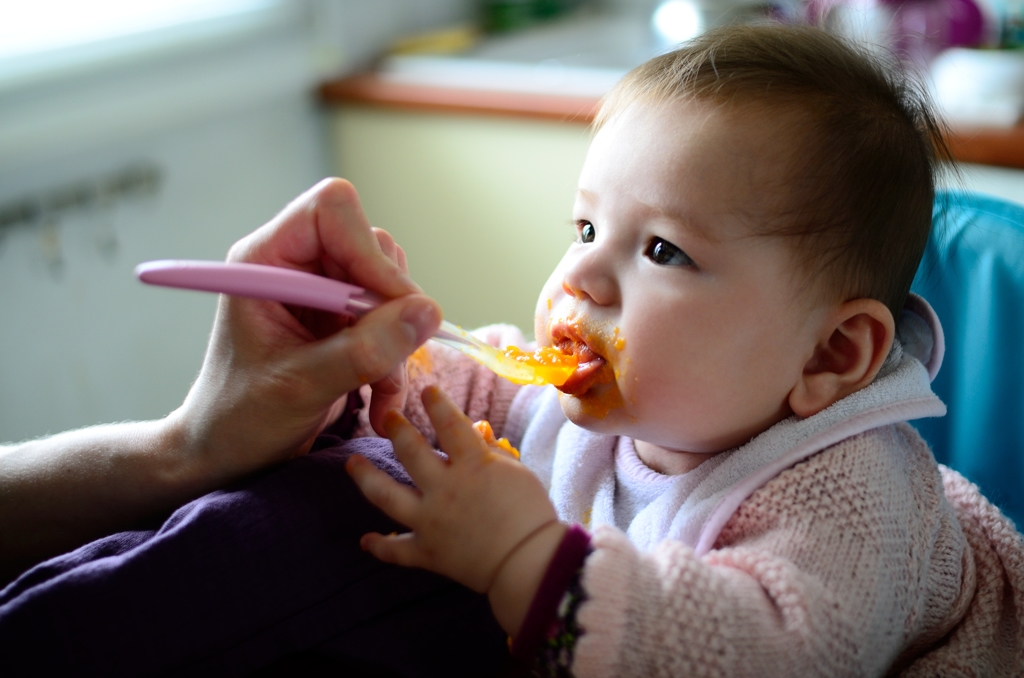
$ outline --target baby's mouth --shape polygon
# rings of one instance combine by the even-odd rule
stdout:
[[[552,328],[552,337],[561,352],[574,355],[578,362],[576,369],[563,384],[557,387],[561,391],[567,394],[579,396],[585,393],[596,383],[602,380],[602,369],[607,363],[606,359],[591,347],[579,334],[575,327],[568,325],[558,325]]]

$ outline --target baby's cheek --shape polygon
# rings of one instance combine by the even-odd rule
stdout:
[[[627,341],[627,349],[618,353],[615,363],[616,382],[624,401],[634,418],[641,420],[648,419],[660,421],[659,426],[664,425],[663,419],[674,424],[690,412],[681,412],[679,407],[685,403],[692,405],[692,390],[688,378],[667,361],[668,356],[643,345],[641,340],[631,347]],[[651,357],[662,355],[660,360]]]
[[[561,271],[563,265],[561,261],[552,272],[542,288],[535,307],[534,324],[535,338],[540,346],[550,345],[550,319],[553,312],[565,296],[562,286],[564,277]]]
[[[550,296],[542,293],[535,310],[534,323],[534,332],[535,338],[539,347],[547,346],[551,345],[550,331],[551,315],[551,309],[553,302]]]

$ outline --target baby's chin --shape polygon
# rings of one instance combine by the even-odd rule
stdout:
[[[612,429],[617,422],[621,425],[623,416],[631,420],[625,411],[623,398],[614,379],[591,385],[581,393],[559,393],[559,403],[563,412],[569,421],[583,428],[602,433],[616,433]]]
[[[580,399],[570,394],[559,393],[558,399],[562,412],[569,421],[579,427],[595,433],[615,435],[620,433],[616,430],[611,430],[610,423],[607,417],[598,418],[590,414]]]

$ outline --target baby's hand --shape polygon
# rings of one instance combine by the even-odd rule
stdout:
[[[507,455],[516,460],[520,459],[520,454],[518,450],[514,448],[506,438],[497,439],[489,422],[485,420],[474,422],[473,427],[483,440],[494,452]]]
[[[433,387],[423,390],[422,401],[437,433],[440,446],[450,457],[447,461],[440,458],[417,430],[395,410],[384,416],[384,430],[393,443],[396,454],[416,483],[416,490],[398,483],[360,457],[351,457],[347,468],[368,499],[396,520],[412,529],[410,533],[388,536],[373,533],[364,535],[360,545],[382,561],[424,568],[447,576],[478,592],[490,592],[497,578],[512,560],[521,561],[520,555],[532,550],[530,542],[558,543],[557,515],[540,480],[491,435],[485,440],[490,425],[478,428],[439,390]],[[535,580],[539,580],[553,552],[553,546],[547,554],[534,559]],[[528,602],[534,591],[521,591]]]

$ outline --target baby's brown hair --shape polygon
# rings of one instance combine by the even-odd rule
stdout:
[[[899,69],[897,60],[884,58],[813,27],[764,24],[725,27],[704,33],[674,51],[652,59],[628,74],[606,97],[594,125],[598,128],[634,103],[663,104],[689,99],[775,116],[788,123],[782,130],[797,145],[780,173],[791,196],[778,215],[754,226],[758,234],[794,237],[806,282],[832,301],[871,297],[885,303],[897,321],[921,258],[931,228],[936,176],[940,161],[948,158],[940,125],[931,112],[925,91]]]

